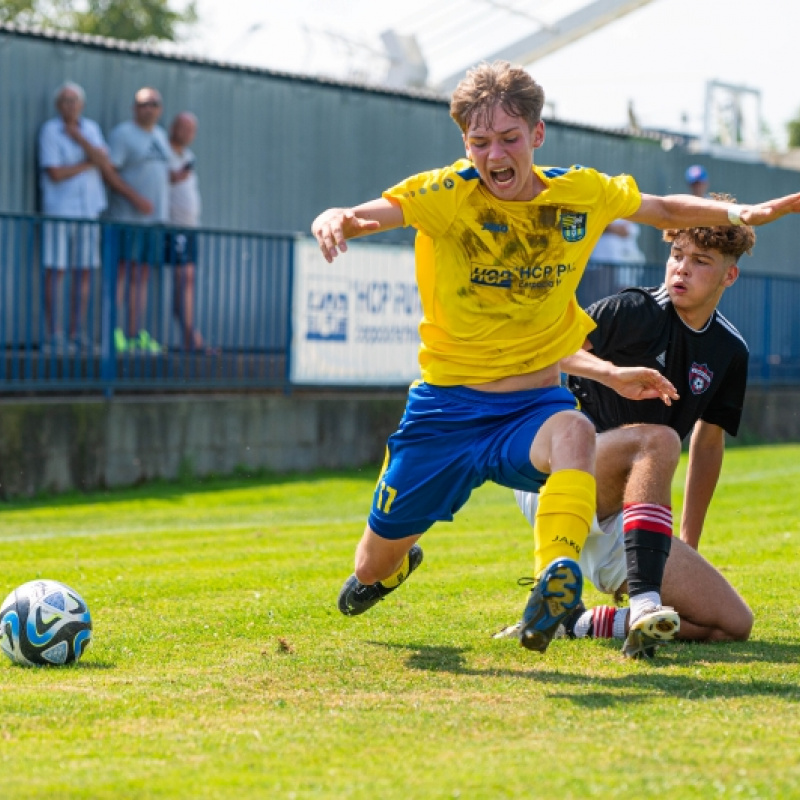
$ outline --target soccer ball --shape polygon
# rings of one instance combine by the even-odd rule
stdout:
[[[91,641],[92,623],[88,605],[74,590],[62,583],[51,580],[36,580],[24,584],[9,594],[0,607],[0,648],[11,661],[21,666],[64,665],[77,661]]]

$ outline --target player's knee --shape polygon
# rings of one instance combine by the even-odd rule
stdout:
[[[748,641],[754,622],[754,616],[751,610],[742,600],[740,603],[727,605],[724,619],[719,620],[712,630],[708,640],[721,642],[728,641]]]
[[[676,468],[679,462],[681,453],[681,441],[679,435],[673,428],[663,425],[648,425],[641,426],[637,433],[639,453],[638,459],[657,460],[658,464],[665,468]]]
[[[752,611],[746,604],[742,603],[742,607],[738,610],[729,627],[728,633],[733,641],[744,641],[748,640],[754,623],[754,616]]]
[[[677,460],[680,456],[681,450],[681,441],[677,432],[671,427],[664,425],[643,425],[640,433],[641,437],[640,440],[643,447],[652,452],[653,451],[664,457],[669,456]]]
[[[571,410],[557,413],[546,422],[534,439],[530,452],[530,459],[534,467],[544,472],[551,473],[565,469],[574,469],[594,473],[596,444],[596,435],[594,426],[585,415],[580,412]]]
[[[561,422],[561,426],[556,437],[554,437],[554,446],[559,447],[569,447],[577,453],[587,453],[593,456],[595,451],[596,433],[594,425],[585,415],[579,412],[566,412]]]

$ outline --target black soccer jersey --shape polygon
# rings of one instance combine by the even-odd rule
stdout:
[[[681,398],[668,407],[660,400],[626,400],[613,390],[591,380],[570,376],[569,385],[600,432],[627,424],[640,423],[662,424],[674,428],[682,439],[690,432],[698,419],[717,425],[732,435],[736,435],[740,421],[747,379],[748,349],[743,337],[726,318],[716,310],[702,330],[693,330],[684,323],[672,306],[666,286],[647,289],[632,288],[599,301],[586,310],[598,326],[588,337],[595,355],[618,366],[642,366],[656,369],[672,382]]]

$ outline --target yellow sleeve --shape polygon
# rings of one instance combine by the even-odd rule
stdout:
[[[479,176],[470,162],[466,160],[460,160],[451,166],[418,174],[407,179],[385,191],[382,196],[398,203],[402,208],[405,226],[412,226],[431,237],[439,237],[447,232],[458,215],[460,208],[468,196],[479,184]]]
[[[641,204],[641,194],[633,177],[629,175],[619,175],[611,177],[602,173],[597,173],[605,187],[605,193],[608,210],[612,219],[628,217],[637,211]]]

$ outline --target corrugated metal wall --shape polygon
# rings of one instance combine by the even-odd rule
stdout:
[[[51,95],[64,79],[79,82],[87,91],[86,115],[98,121],[107,135],[115,124],[130,117],[133,92],[144,84],[158,87],[165,100],[164,124],[179,110],[191,109],[201,121],[195,146],[204,204],[204,224],[213,228],[256,231],[308,231],[311,219],[326,206],[352,204],[378,195],[381,190],[408,175],[453,161],[464,153],[459,131],[449,118],[446,102],[422,97],[170,57],[135,48],[71,37],[44,36],[0,26],[0,211],[29,212],[36,211],[36,135],[41,124],[54,113]],[[698,159],[710,169],[713,190],[732,192],[742,201],[757,202],[800,189],[799,173],[762,165],[699,158],[678,147],[666,152],[658,143],[554,122],[549,123],[546,143],[536,156],[539,164],[565,166],[578,162],[611,173],[628,172],[636,176],[642,191],[658,194],[684,191],[683,171]],[[754,271],[797,274],[796,221],[782,221],[761,231],[755,257],[744,264]],[[643,233],[641,244],[650,261],[662,261],[665,251],[655,230]]]

